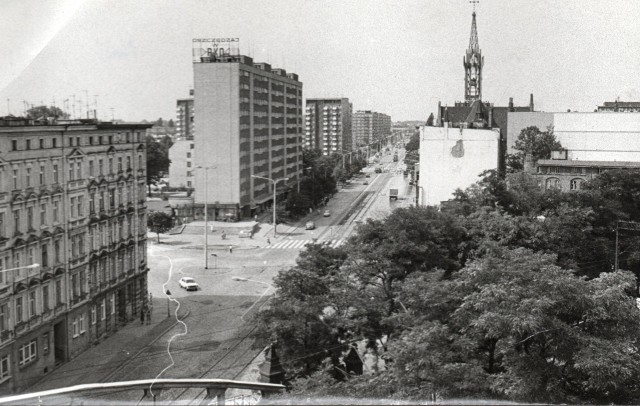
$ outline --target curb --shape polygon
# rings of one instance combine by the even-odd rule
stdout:
[[[166,233],[169,235],[173,235],[182,234],[185,228],[186,228],[186,224],[184,224],[180,226],[179,230],[177,230],[172,232]]]
[[[102,383],[109,382],[111,378],[136,359],[141,353],[147,349],[171,330],[179,323],[177,322],[173,323],[150,342],[146,344],[132,356],[130,357],[100,380],[99,382]],[[178,317],[178,320],[183,321],[185,319],[191,314],[189,309],[182,317]]]

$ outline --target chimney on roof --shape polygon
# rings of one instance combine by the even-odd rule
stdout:
[[[530,102],[529,106],[530,112],[533,112],[534,110],[534,97],[532,93],[530,95]]]
[[[509,100],[509,104],[508,106],[509,112],[513,112],[514,110],[513,97],[510,97]]]

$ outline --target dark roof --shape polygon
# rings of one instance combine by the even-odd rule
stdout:
[[[570,160],[559,160],[546,159],[542,160],[538,160],[536,164],[538,166],[551,166],[574,167],[587,167],[610,168],[640,168],[640,162],[620,161],[592,161]]]
[[[604,102],[602,107],[640,107],[640,102],[625,102],[616,101],[612,102]]]

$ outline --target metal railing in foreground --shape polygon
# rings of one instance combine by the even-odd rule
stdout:
[[[163,390],[175,388],[198,388],[206,390],[206,394],[200,404],[209,404],[215,397],[217,404],[225,405],[225,393],[227,389],[242,389],[260,391],[264,394],[278,392],[285,389],[284,385],[255,382],[240,381],[217,379],[147,379],[141,380],[78,385],[67,387],[0,398],[0,404],[24,404],[33,401],[45,403],[47,398],[64,395],[71,396],[85,392],[134,390],[139,389],[144,391],[140,401],[146,399],[155,400],[156,395]]]

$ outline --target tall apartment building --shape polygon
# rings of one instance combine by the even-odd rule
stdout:
[[[67,361],[120,328],[138,315],[147,296],[146,225],[146,155],[144,134],[151,124],[112,124],[93,120],[38,122],[11,117],[0,120],[0,270],[0,336],[0,395],[21,391],[45,374],[52,372],[58,364]]]
[[[352,105],[347,98],[339,98],[335,99],[307,99],[305,111],[305,148],[316,149],[321,151],[323,155],[329,155],[333,153],[340,153],[344,151],[351,151],[353,146],[352,135]]]
[[[253,178],[252,175],[274,179],[287,178],[287,186],[296,186],[302,171],[302,84],[295,73],[288,73],[283,69],[272,68],[268,63],[254,63],[250,57],[240,55],[220,57],[203,57],[194,63],[195,148],[194,152],[195,182],[195,206],[202,206],[206,200],[209,210],[209,219],[249,217],[272,200],[272,183],[266,180]],[[287,188],[280,181],[279,191]],[[206,171],[197,167],[210,167]]]
[[[391,135],[391,119],[388,115],[367,110],[365,111],[358,111],[353,114],[353,136],[355,144],[353,145],[356,147],[360,147],[372,144],[387,136]]]
[[[180,99],[177,100],[176,115],[176,138],[193,139],[194,133],[193,129],[194,117],[194,102],[193,97]],[[191,90],[191,96],[193,95],[193,90]]]
[[[194,187],[194,173],[193,160],[194,138],[194,102],[193,97],[182,99],[177,99],[176,118],[176,138],[173,144],[169,150],[169,158],[171,162],[169,169],[169,184],[173,187]],[[189,95],[194,96],[193,88]]]

